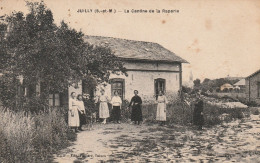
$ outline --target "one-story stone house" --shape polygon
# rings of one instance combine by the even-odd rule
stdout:
[[[154,100],[154,97],[158,94],[159,90],[171,95],[176,95],[181,88],[182,84],[182,63],[188,63],[188,62],[162,46],[156,43],[123,39],[109,37],[91,36],[85,36],[85,41],[93,45],[100,45],[109,47],[113,51],[116,56],[122,60],[127,71],[128,76],[122,75],[111,74],[109,82],[105,87],[101,86],[101,85],[94,89],[90,89],[86,83],[82,81],[73,86],[70,86],[68,90],[62,93],[54,93],[49,95],[49,106],[67,106],[69,97],[72,91],[77,93],[75,94],[90,94],[91,96],[95,96],[99,94],[101,89],[105,89],[105,94],[111,98],[117,90],[122,99],[130,101],[130,100],[133,95],[134,90],[138,90],[141,97],[145,100]],[[30,90],[28,87],[27,94],[30,94]]]
[[[182,85],[182,63],[187,63],[187,61],[178,56],[174,53],[168,50],[162,46],[156,43],[123,39],[109,37],[91,36],[86,36],[85,38],[86,42],[88,42],[93,45],[100,45],[109,47],[115,54],[119,58],[123,60],[128,76],[112,74],[110,77],[110,80],[107,86],[102,88],[109,97],[112,97],[115,91],[118,91],[122,99],[130,100],[133,95],[133,90],[138,90],[141,97],[146,98],[150,98],[157,95],[160,89],[166,93],[177,94],[180,89]],[[99,90],[98,88],[96,94],[99,94]]]
[[[245,82],[246,86],[246,96],[248,101],[250,102],[252,101],[257,103],[260,104],[260,68],[259,70],[252,74],[247,77],[246,78]]]

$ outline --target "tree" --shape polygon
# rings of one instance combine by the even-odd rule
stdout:
[[[197,79],[193,81],[194,85],[194,87],[198,88],[199,86],[200,88],[201,82],[200,84],[200,79]]]
[[[205,84],[209,83],[210,79],[206,78],[203,80],[203,84]]]
[[[4,33],[1,38],[0,46],[1,52],[0,64],[3,71],[6,75],[4,77],[8,76],[9,80],[13,80],[20,76],[24,77],[24,85],[33,85],[40,84],[44,88],[40,98],[44,100],[47,100],[49,92],[53,90],[61,92],[68,88],[68,86],[85,78],[93,78],[99,83],[108,80],[110,73],[121,73],[126,74],[122,63],[113,53],[108,47],[93,46],[85,42],[83,33],[70,28],[63,20],[59,26],[55,25],[52,12],[46,6],[43,2],[37,3],[27,2],[27,5],[30,11],[26,16],[21,12],[14,12],[6,18],[5,23],[0,26],[1,33]],[[1,82],[1,87],[6,87],[5,82]],[[2,90],[0,97],[5,92]],[[5,100],[2,96],[1,100]]]

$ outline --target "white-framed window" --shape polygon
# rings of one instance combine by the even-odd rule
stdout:
[[[59,93],[55,93],[53,94],[49,94],[49,106],[60,106],[60,94]]]
[[[115,79],[110,79],[111,89],[111,97],[115,95],[113,94],[117,91],[119,96],[120,96],[122,100],[124,99],[125,89],[125,83],[124,79],[118,78],[113,78]]]
[[[162,78],[158,78],[154,80],[154,88],[155,96],[158,97],[159,91],[162,91],[164,94],[166,91],[166,80]]]

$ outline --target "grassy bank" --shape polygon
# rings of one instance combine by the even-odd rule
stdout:
[[[65,121],[65,114],[62,109],[50,109],[46,111],[37,114],[33,114],[27,113],[23,111],[17,112],[13,112],[0,108],[1,113],[0,116],[0,162],[41,162],[39,161],[47,162],[51,159],[52,153],[68,145],[71,138],[71,140],[75,139],[75,134],[70,131]]]

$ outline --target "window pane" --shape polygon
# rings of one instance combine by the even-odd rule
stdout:
[[[59,94],[55,94],[55,99],[59,98]]]
[[[165,92],[165,79],[155,79],[155,83],[154,81],[155,85],[155,95],[158,95],[159,91]]]
[[[53,99],[49,99],[49,106],[53,106]]]
[[[55,94],[55,106],[60,106],[60,98],[59,94]]]
[[[49,94],[49,106],[53,106],[53,94]]]
[[[119,96],[122,98],[123,94],[123,82],[119,81],[113,81],[111,84],[111,92],[113,97],[115,95],[113,94],[117,91]]]

